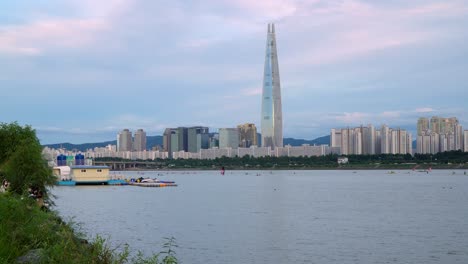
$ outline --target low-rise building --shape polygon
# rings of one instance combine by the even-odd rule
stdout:
[[[70,166],[71,171],[70,175],[72,180],[76,182],[76,184],[106,184],[110,179],[109,171],[109,167],[105,166]]]

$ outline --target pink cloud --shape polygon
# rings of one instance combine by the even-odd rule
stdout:
[[[93,43],[100,31],[105,30],[108,26],[105,22],[99,19],[47,19],[24,25],[0,27],[0,52],[24,55],[37,55],[54,48],[73,48],[82,47]]]
[[[189,49],[202,49],[207,48],[218,43],[222,41],[221,39],[217,38],[198,38],[194,39],[191,39],[183,41],[178,45],[179,47]]]
[[[447,4],[443,3],[419,6],[408,8],[394,8],[382,7],[353,0],[345,0],[338,3],[325,2],[320,5],[307,5],[301,6],[301,16],[291,18],[284,22],[281,28],[294,28],[293,33],[298,36],[318,35],[310,41],[308,46],[298,44],[295,48],[301,52],[287,58],[286,64],[295,66],[328,64],[380,51],[418,43],[426,43],[444,34],[438,27],[423,27],[420,21],[429,21],[442,15],[448,17],[452,14],[459,13],[467,14],[467,6],[461,3]],[[315,32],[310,30],[315,27]]]
[[[454,16],[462,14],[466,14],[468,12],[468,8],[465,3],[458,1],[452,1],[450,2],[430,3],[428,4],[412,8],[405,10],[405,14],[413,16],[415,15],[418,16],[429,16],[427,15],[436,16]]]
[[[109,0],[105,1],[83,0],[67,0],[62,3],[77,13],[78,17],[74,18],[51,17],[43,13],[38,9],[34,14],[31,22],[20,25],[0,25],[0,53],[26,55],[36,55],[59,48],[71,49],[85,47],[96,43],[99,36],[103,31],[111,29],[114,22],[120,20],[123,14],[132,7],[133,0]]]
[[[238,0],[227,3],[230,4],[242,10],[251,14],[255,14],[257,18],[259,17],[263,19],[276,20],[282,19],[282,18],[294,15],[298,11],[298,6],[297,1],[289,0],[278,0],[260,1],[242,0]]]

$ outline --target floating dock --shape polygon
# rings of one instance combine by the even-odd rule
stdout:
[[[161,183],[163,182],[147,183],[129,182],[128,184],[130,185],[144,187],[176,187],[177,185],[178,184],[172,183]]]
[[[106,183],[109,185],[128,185],[128,182],[124,180],[120,180],[119,179],[115,180],[110,180]]]
[[[63,186],[89,185],[108,185],[117,186],[130,185],[144,187],[175,187],[178,185],[173,181],[161,181],[157,180],[157,181],[146,182],[130,181],[119,179],[110,179],[112,180],[102,181],[85,181],[65,180],[61,180],[56,182],[56,185]]]
[[[76,182],[74,181],[68,180],[66,181],[58,181],[57,180],[56,185],[63,186],[75,186],[76,184]]]

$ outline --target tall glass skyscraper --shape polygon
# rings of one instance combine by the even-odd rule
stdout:
[[[283,134],[282,113],[281,94],[279,70],[276,45],[275,30],[274,24],[268,24],[266,47],[263,84],[262,103],[261,129],[262,139],[262,146],[274,148],[277,147],[283,147]]]

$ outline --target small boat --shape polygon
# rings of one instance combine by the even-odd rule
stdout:
[[[167,181],[159,180],[155,178],[156,179],[146,178],[141,180],[140,179],[139,183],[176,183],[173,181]],[[138,181],[137,182],[138,184]]]
[[[139,182],[142,183],[154,183],[158,181],[157,179],[146,178],[144,179],[143,179]]]
[[[129,181],[125,182],[130,185],[146,187],[160,187],[173,186],[177,186],[174,181],[167,181],[159,180],[155,178],[154,179],[148,178],[141,178],[135,179],[133,178]]]

